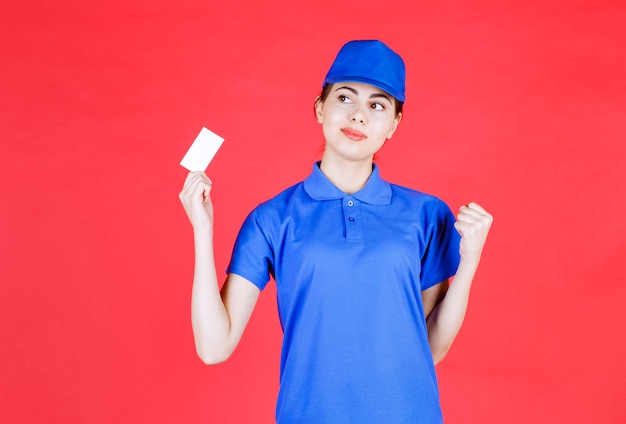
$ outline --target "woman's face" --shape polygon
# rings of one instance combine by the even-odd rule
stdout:
[[[352,82],[341,82],[333,85],[328,96],[324,101],[318,99],[316,103],[316,117],[323,127],[323,131],[326,141],[325,155],[332,154],[350,160],[360,160],[371,159],[374,155],[394,133],[401,119],[401,114],[395,115],[395,101],[392,96],[378,88],[368,84]]]

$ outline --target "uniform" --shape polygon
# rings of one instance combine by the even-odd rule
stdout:
[[[279,315],[284,334],[280,368],[280,389],[275,416],[279,424],[302,423],[442,423],[437,383],[421,299],[422,291],[454,275],[459,263],[459,236],[454,227],[455,219],[447,205],[435,197],[387,182],[381,178],[376,163],[364,188],[350,196],[331,183],[321,171],[318,162],[309,177],[255,208],[246,219],[236,241],[228,272],[241,275],[262,290],[272,276],[276,281]]]

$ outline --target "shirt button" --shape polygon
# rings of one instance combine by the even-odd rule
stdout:
[[[351,200],[350,199],[347,203],[347,205],[351,207],[352,206],[354,205],[354,202]]]
[[[354,222],[355,218],[354,217],[350,217],[348,218],[350,222]]]

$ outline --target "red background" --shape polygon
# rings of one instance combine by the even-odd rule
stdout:
[[[227,139],[208,171],[215,184],[217,266],[224,270],[237,229],[252,206],[307,176],[324,143],[311,106],[336,50],[348,39],[380,38],[402,54],[409,70],[405,118],[396,136],[379,154],[383,177],[437,195],[454,207],[475,199],[494,214],[495,221],[477,277],[466,322],[449,356],[438,366],[443,408],[447,423],[618,423],[626,418],[625,264],[626,78],[626,5],[620,1],[396,1],[222,2],[158,0],[27,2],[8,0],[0,6],[1,89],[0,144],[0,421],[9,423],[169,423],[174,422],[271,423],[277,386],[280,339],[273,285],[264,292],[238,350],[226,364],[206,368],[194,354],[189,312],[193,259],[191,229],[177,197],[187,172],[177,164],[203,125]]]

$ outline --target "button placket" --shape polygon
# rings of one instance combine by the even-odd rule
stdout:
[[[362,230],[362,223],[360,217],[360,203],[352,198],[348,197],[342,203],[342,207],[344,215],[346,240],[351,241],[362,241],[363,237]]]

